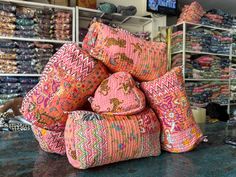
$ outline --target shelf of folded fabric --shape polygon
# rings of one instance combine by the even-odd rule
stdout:
[[[46,4],[30,2],[21,1],[17,0],[0,0],[1,12],[0,37],[1,35],[0,39],[6,39],[28,41],[48,42],[53,43],[65,43],[75,41],[75,8],[71,7],[58,6]]]
[[[3,2],[11,4],[19,4],[19,5],[32,7],[39,8],[39,7],[42,8],[55,8],[67,10],[71,10],[74,8],[65,6],[57,5],[49,4],[34,2],[30,2],[19,0],[0,0],[0,2]]]
[[[223,56],[227,57],[231,56],[227,54],[214,53],[206,52],[196,51],[186,50],[185,53],[195,54],[198,55],[198,54],[201,55],[208,55]],[[185,52],[182,50],[178,50],[180,51],[176,51],[172,52],[172,55],[179,54]],[[236,58],[236,55],[235,56]]]
[[[32,38],[24,38],[20,37],[4,36],[0,36],[0,40],[13,40],[20,41],[35,42],[40,42],[55,43],[62,44],[66,43],[70,43],[72,41],[57,40],[52,39],[48,39]]]
[[[151,18],[136,16],[122,16],[122,15],[118,13],[106,14],[103,12],[99,10],[86,8],[82,7],[77,7],[77,9],[79,12],[79,18],[82,19],[91,21],[93,17],[99,17],[104,19],[108,19],[109,21],[118,25],[121,25],[127,23],[130,25],[135,25],[144,26],[152,22],[152,20]]]
[[[183,29],[183,25],[186,24],[186,28],[189,29],[195,29],[203,27],[206,28],[216,30],[226,31],[230,32],[233,30],[230,28],[224,28],[213,26],[201,24],[199,24],[188,22],[181,22],[181,23],[171,26],[174,27],[179,27],[177,28]]]
[[[185,81],[227,81],[230,79],[224,79],[214,78],[210,79],[198,78],[200,79],[196,78],[186,78]]]
[[[196,106],[205,107],[208,103],[213,102],[223,105],[228,105],[229,103],[229,101],[230,91],[228,82],[222,83],[224,82],[214,81],[216,82],[208,81],[197,82],[191,81],[193,82],[187,82],[185,83],[186,87],[186,92],[192,106]]]
[[[7,76],[11,77],[9,76],[14,77],[39,77],[42,75],[40,74],[15,74],[5,73],[7,74],[3,73],[0,73],[0,78],[1,76],[4,77],[9,77]]]

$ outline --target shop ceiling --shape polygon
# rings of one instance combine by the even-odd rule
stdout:
[[[218,8],[224,10],[229,13],[235,15],[236,15],[236,0],[196,0],[207,10],[215,8]],[[195,0],[179,0],[180,6],[183,6],[184,4],[188,4],[194,1]]]

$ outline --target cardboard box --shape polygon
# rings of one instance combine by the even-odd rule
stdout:
[[[94,9],[96,9],[96,2],[97,4],[96,0],[77,0],[77,6],[82,7]]]
[[[56,5],[68,6],[68,0],[50,0],[50,3]]]

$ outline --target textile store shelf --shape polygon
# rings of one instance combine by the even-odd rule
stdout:
[[[215,78],[211,79],[190,79],[186,78],[185,81],[229,81],[229,79],[219,79]]]
[[[204,55],[208,55],[223,56],[228,57],[231,55],[223,54],[214,53],[204,52],[200,52],[187,50],[184,52],[194,54]],[[181,50],[179,51],[173,52],[172,55],[183,53],[183,50]]]
[[[137,25],[138,23],[140,26],[144,26],[152,22],[152,20],[151,18],[135,16],[122,16],[121,14],[117,13],[110,14],[108,15],[103,12],[99,10],[86,8],[81,7],[77,7],[77,9],[79,12],[79,18],[82,19],[86,20],[90,20],[94,17],[98,17],[102,18],[107,19],[120,25],[127,23],[132,25],[133,24]]]
[[[175,27],[181,27],[185,24],[186,24],[186,28],[189,29],[194,29],[202,27],[211,29],[216,30],[227,31],[231,32],[233,30],[229,28],[230,29],[226,28],[222,28],[208,25],[198,24],[187,22],[183,22],[181,23],[180,23],[176,25],[172,26]]]
[[[73,8],[74,7],[69,7],[57,5],[47,4],[40,3],[34,2],[30,2],[18,0],[0,0],[0,2],[4,2],[8,3],[19,4],[30,7],[43,8],[57,8],[67,10],[72,10]]]
[[[70,43],[71,41],[54,40],[48,39],[32,38],[26,38],[16,37],[0,36],[0,39],[9,40],[16,40],[21,41],[36,42],[42,42],[55,43],[62,44],[66,43]]]
[[[18,77],[39,77],[42,75],[40,74],[6,74],[0,73],[0,77],[5,76]]]

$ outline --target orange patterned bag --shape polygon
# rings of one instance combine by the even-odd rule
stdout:
[[[46,66],[44,70],[41,78],[39,83],[27,94],[23,101],[21,111],[25,118],[33,124],[39,127],[44,128],[50,130],[59,131],[64,130],[65,125],[68,115],[66,112],[71,111],[78,110],[76,109],[81,108],[86,101],[88,96],[91,96],[94,92],[99,84],[108,77],[108,73],[101,62],[95,60],[91,57],[76,44],[65,44],[59,50],[50,60]]]
[[[83,48],[87,50],[91,55],[97,59],[102,61],[111,71],[116,72],[121,71],[128,72],[136,78],[142,81],[149,81],[157,78],[165,74],[167,70],[167,55],[166,43],[145,41],[145,40],[138,38],[126,31],[121,29],[117,29],[113,28],[101,23],[95,22],[91,26],[83,42]]]
[[[66,154],[70,163],[76,168],[83,169],[126,160],[152,156],[158,156],[160,153],[160,127],[159,122],[154,112],[150,109],[146,109],[137,114],[129,116],[100,115],[92,112],[84,111],[75,111],[70,114],[66,124],[65,133]]]
[[[190,105],[186,95],[181,67],[176,67],[166,74],[160,78],[149,82],[145,82],[141,84],[141,88],[143,89],[150,104],[159,117],[161,123],[162,131],[162,136],[161,141],[163,149],[170,152],[184,152],[192,150],[198,143],[202,141],[203,137],[202,133],[200,129],[196,123],[193,117],[192,111]]]

